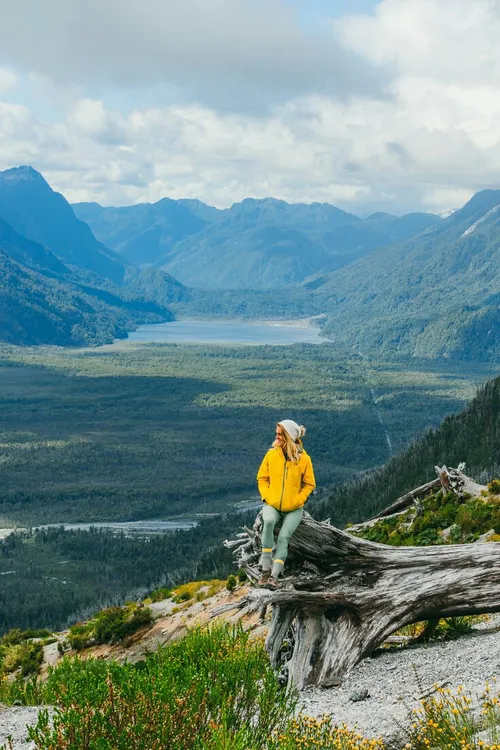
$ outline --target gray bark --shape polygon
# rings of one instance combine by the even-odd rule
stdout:
[[[329,686],[337,683],[361,659],[383,643],[392,633],[408,623],[443,617],[500,611],[500,549],[496,543],[418,547],[392,547],[363,540],[323,522],[315,521],[307,513],[291,539],[286,567],[287,576],[278,590],[253,589],[245,603],[248,610],[273,605],[273,614],[266,644],[272,663],[278,667],[282,642],[287,635],[293,639],[293,652],[288,664],[289,679],[299,690],[309,685]],[[258,558],[260,550],[260,521],[258,516],[255,527],[236,543],[235,555],[239,566],[244,568],[252,581],[259,575]]]

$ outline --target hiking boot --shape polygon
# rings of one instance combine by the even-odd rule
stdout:
[[[273,576],[269,576],[267,580],[263,585],[263,587],[269,590],[275,590],[279,588],[280,587],[280,583],[278,579],[277,578]]]
[[[266,571],[262,571],[261,576],[256,585],[261,587],[265,585],[268,581],[270,577],[270,571],[268,570]]]

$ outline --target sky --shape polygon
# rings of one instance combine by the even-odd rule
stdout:
[[[328,202],[363,216],[375,212],[444,211],[462,206],[477,190],[500,187],[500,0],[118,0],[0,0],[0,170],[29,163],[71,201],[97,201],[103,205],[126,205],[163,198],[195,198],[222,208],[248,197],[275,197],[291,202]]]

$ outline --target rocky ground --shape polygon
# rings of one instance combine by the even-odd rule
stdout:
[[[368,737],[382,736],[395,747],[402,747],[406,740],[402,728],[409,725],[409,711],[419,703],[419,697],[433,687],[436,682],[456,690],[460,684],[468,694],[478,702],[486,682],[500,675],[500,614],[477,627],[474,632],[453,641],[439,642],[382,653],[359,664],[339,687],[326,690],[308,688],[301,696],[300,708],[309,716],[320,716],[326,713],[331,714],[336,723],[357,726],[360,732]],[[211,609],[237,599],[246,594],[244,587],[232,595],[222,592],[208,601],[194,604],[173,615],[168,613],[172,606],[155,606],[160,618],[144,639],[127,652],[130,659],[138,658],[144,646],[150,649],[185,632],[186,626],[209,621]],[[0,750],[12,734],[12,750],[27,750],[34,746],[26,741],[26,725],[35,723],[39,708],[33,707],[0,707]],[[244,624],[259,632],[262,627],[255,616]],[[104,655],[100,646],[99,656],[120,658],[124,656],[117,650]],[[55,661],[57,648],[46,653],[47,661]],[[234,612],[228,612],[226,620],[235,621]]]
[[[367,737],[382,737],[400,748],[406,741],[403,727],[408,726],[411,709],[419,705],[419,697],[431,690],[436,683],[456,690],[460,684],[478,706],[486,681],[492,682],[496,676],[500,677],[500,618],[496,616],[472,633],[452,641],[431,643],[384,653],[364,660],[355,667],[340,687],[325,690],[309,689],[302,694],[301,707],[303,712],[311,716],[319,716],[325,713],[332,714],[335,723],[357,726],[360,732]]]
[[[27,731],[26,726],[36,724],[37,719],[40,707],[7,707],[0,704],[0,748],[4,747],[9,750],[11,746],[14,750],[27,750],[35,747],[33,743],[27,741]],[[11,739],[13,745],[9,745],[9,738]]]

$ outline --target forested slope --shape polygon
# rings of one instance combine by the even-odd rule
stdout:
[[[52,190],[41,174],[30,167],[18,167],[0,172],[0,216],[10,224],[19,234],[46,247],[65,262],[93,272],[116,283],[122,283],[125,273],[125,265],[119,257],[96,239],[87,224],[77,219],[70,205],[62,195]]]
[[[316,303],[329,315],[325,332],[333,337],[352,341],[362,351],[375,351],[379,353],[475,360],[497,360],[500,352],[500,191],[482,191],[441,224],[410,241],[385,248],[323,279],[315,290]]]
[[[315,514],[318,519],[330,515],[336,524],[364,520],[391,503],[399,496],[435,477],[434,466],[444,464],[455,467],[462,461],[466,462],[466,474],[484,483],[500,474],[500,378],[495,378],[482,387],[467,408],[459,414],[447,417],[437,429],[428,431],[426,435],[412,443],[409,448],[395,457],[382,468],[345,486],[335,488],[327,500],[323,501]]]

